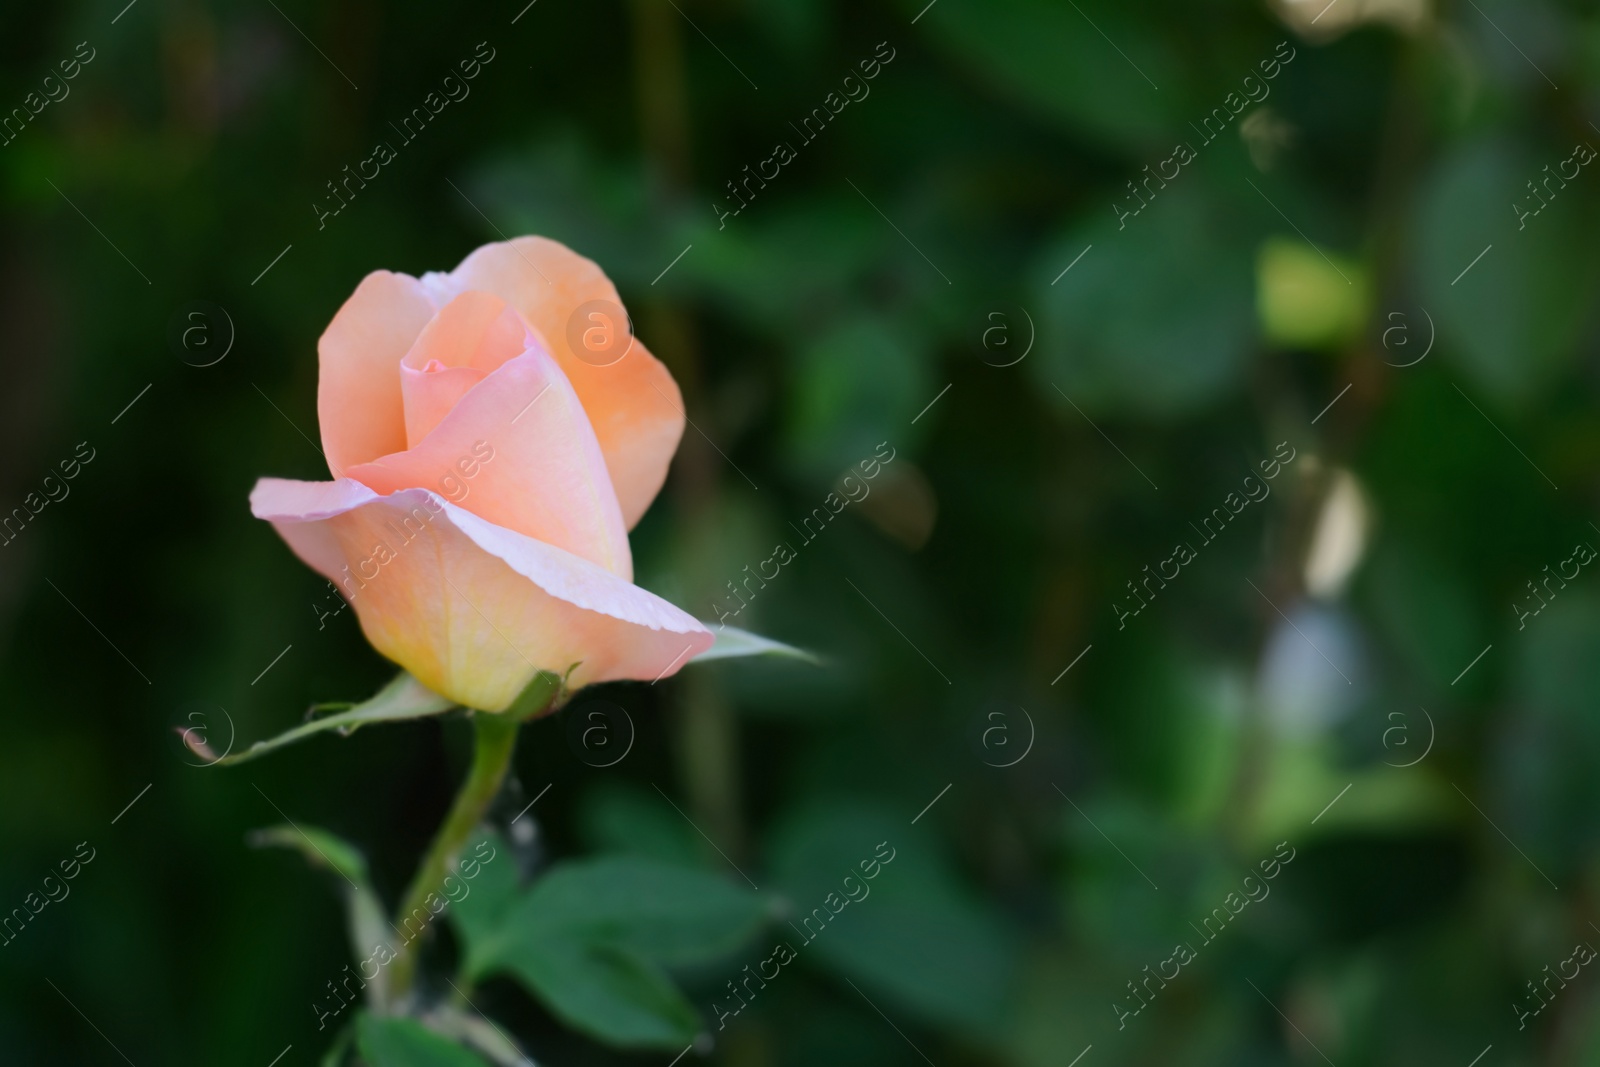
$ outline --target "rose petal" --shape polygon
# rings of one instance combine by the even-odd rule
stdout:
[[[628,527],[633,528],[659,490],[686,424],[681,395],[670,373],[636,338],[619,361],[598,367],[577,358],[568,339],[568,324],[575,312],[589,301],[604,300],[621,307],[616,289],[596,264],[555,241],[532,236],[479,247],[445,278],[430,279],[442,292],[485,291],[506,299],[545,339],[590,416]]]
[[[675,606],[572,554],[495,525],[424,490],[411,489],[385,497],[348,478],[326,484],[263,478],[251,494],[252,513],[271,522],[300,558],[343,589],[372,645],[413,674],[424,686],[467,706],[489,711],[505,710],[539,669],[569,675],[571,687],[622,679],[654,680],[674,672],[713,642],[711,632]]]
[[[419,370],[402,365],[399,371],[402,388],[407,446],[414,447],[454,408],[461,398],[485,378],[485,373],[471,366],[445,366],[434,360]],[[352,466],[345,471],[348,477]]]
[[[452,300],[422,330],[399,365],[408,447],[416,447],[470,389],[509,359],[521,354],[527,348],[529,329],[519,315],[500,298],[488,293],[468,292]]]
[[[345,474],[384,495],[413,487],[432,490],[491,522],[565,550],[601,566],[628,581],[632,576],[631,553],[622,516],[601,452],[583,407],[553,358],[535,346],[499,367],[462,397],[422,441],[410,449],[348,468]]]
[[[406,275],[379,270],[368,275],[340,309],[319,340],[318,416],[324,451],[334,477],[341,476],[345,468],[407,447],[403,402],[398,365],[436,310],[420,282]]]

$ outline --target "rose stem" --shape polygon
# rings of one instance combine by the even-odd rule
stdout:
[[[444,878],[450,873],[450,866],[484,817],[498,793],[509,769],[521,720],[512,714],[475,711],[472,715],[475,731],[475,745],[471,768],[449,812],[418,869],[397,911],[396,921],[402,923],[418,909],[429,915],[424,903],[431,893],[441,892]],[[409,940],[402,945],[390,967],[391,996],[398,999],[410,989],[415,975],[418,946]]]

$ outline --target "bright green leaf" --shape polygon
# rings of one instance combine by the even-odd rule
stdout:
[[[371,1067],[485,1067],[485,1061],[455,1042],[435,1033],[416,1020],[405,1018],[365,1015],[360,1018],[358,1045],[361,1054]]]
[[[1330,256],[1304,241],[1278,236],[1263,243],[1257,258],[1257,310],[1266,339],[1282,345],[1312,349],[1337,347],[1358,335],[1368,315],[1366,275],[1354,262]]]

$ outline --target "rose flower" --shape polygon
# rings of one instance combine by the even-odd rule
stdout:
[[[342,307],[319,340],[318,417],[331,483],[262,478],[250,496],[254,515],[270,521],[301,560],[335,583],[354,608],[368,641],[430,689],[469,708],[504,711],[540,670],[568,677],[569,688],[619,679],[655,680],[710,648],[713,634],[685,612],[633,584],[628,532],[661,488],[685,423],[679,391],[668,370],[630,335],[614,286],[594,263],[550,239],[525,237],[476,249],[450,274],[371,273]]]

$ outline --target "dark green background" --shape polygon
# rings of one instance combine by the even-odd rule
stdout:
[[[669,794],[753,880],[809,909],[870,835],[904,852],[836,941],[813,948],[720,1037],[713,1058],[730,1065],[923,1063],[1049,1065],[1167,1064],[1441,1064],[1600,1063],[1599,977],[1585,972],[1520,1033],[1513,1003],[1581,938],[1598,944],[1600,579],[1586,570],[1520,632],[1512,604],[1594,530],[1598,175],[1587,168],[1520,230],[1511,205],[1580,141],[1600,144],[1600,17],[1593,3],[1443,3],[1412,25],[1351,21],[1362,0],[1339,0],[1308,37],[1256,2],[947,0],[862,4],[802,0],[548,1],[465,5],[167,0],[109,1],[0,12],[0,107],[17,106],[83,40],[97,56],[0,155],[0,510],[16,507],[83,440],[96,458],[0,555],[0,910],[15,907],[82,840],[97,858],[0,956],[0,1061],[101,1064],[171,1064],[309,1064],[325,1043],[307,1006],[348,961],[335,886],[290,854],[248,849],[247,831],[288,817],[329,827],[365,849],[391,902],[437,823],[463,769],[468,731],[452,719],[318,739],[241,768],[192,768],[173,731],[192,710],[226,708],[242,744],[289,727],[312,701],[364,698],[392,674],[344,613],[317,627],[324,586],[245,505],[257,476],[326,477],[315,439],[316,336],[368,270],[441,271],[500,234],[544,233],[595,259],[617,281],[641,338],[674,370],[693,420],[663,495],[633,536],[642,582],[698,615],[882,440],[898,454],[868,505],[846,511],[737,621],[825,656],[822,669],[750,661],[591,694],[627,708],[638,738],[615,768],[586,766],[558,717],[525,730],[516,770],[541,828],[523,862],[625,849],[736,873],[662,798]],[[1283,440],[1298,452],[1272,489],[1120,632],[1111,604]],[[484,40],[497,58],[320,233],[311,203]],[[1285,839],[1295,861],[1122,1032],[1112,1004]],[[1120,231],[1112,205],[1285,39],[1297,53],[1254,105]],[[896,58],[740,215],[719,230],[713,202],[885,40]],[[1308,600],[1301,579],[1313,527],[1339,469],[1353,473],[1373,516],[1364,554],[1343,597]],[[475,996],[544,1063],[643,1062],[571,1035],[507,982]],[[238,336],[222,363],[188,367],[169,327],[194,299],[226,308]],[[768,955],[776,928],[723,967],[683,976],[702,1011],[729,974]],[[1299,286],[1286,318],[1262,314],[1261,294]]]

